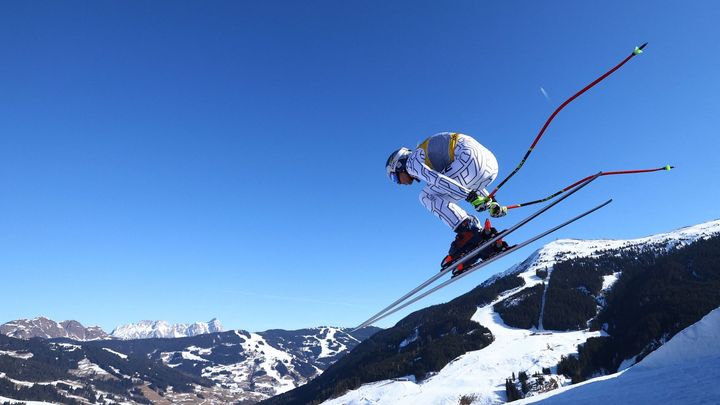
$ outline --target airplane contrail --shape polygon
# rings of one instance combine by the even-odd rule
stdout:
[[[551,100],[548,94],[545,89],[544,89],[541,85],[540,90],[544,96],[548,101],[552,101]]]

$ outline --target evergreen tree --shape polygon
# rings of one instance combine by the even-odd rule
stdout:
[[[505,385],[507,400],[509,402],[524,398],[523,397],[523,396],[516,386],[513,381],[514,379],[513,377],[513,380],[507,379]]]

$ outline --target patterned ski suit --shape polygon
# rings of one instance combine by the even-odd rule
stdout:
[[[427,183],[420,195],[420,201],[424,206],[454,230],[457,226],[469,216],[456,202],[465,199],[472,190],[487,197],[488,193],[485,189],[498,175],[498,164],[494,155],[487,149],[470,136],[454,133],[444,132],[432,136],[425,140],[409,156],[406,167],[408,173],[412,176]]]

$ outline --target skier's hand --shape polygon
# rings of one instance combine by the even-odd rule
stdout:
[[[476,191],[471,191],[465,200],[471,204],[477,212],[482,212],[488,209],[488,204],[493,201],[487,197],[477,195]]]
[[[506,206],[502,206],[498,203],[494,201],[492,201],[487,204],[488,208],[487,208],[489,212],[491,217],[496,218],[502,217],[506,215],[508,210]]]

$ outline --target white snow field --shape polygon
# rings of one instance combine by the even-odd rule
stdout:
[[[54,405],[53,403],[36,401],[23,401],[15,400],[13,399],[0,396],[0,403],[20,404],[33,405]]]

